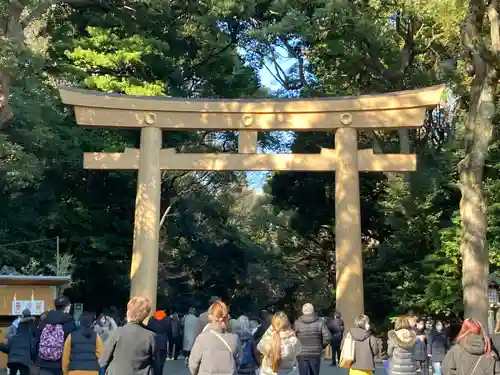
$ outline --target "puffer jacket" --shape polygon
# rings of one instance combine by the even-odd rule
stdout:
[[[395,331],[389,331],[388,336],[389,339],[387,352],[391,359],[390,362],[390,375],[416,375],[416,363],[413,354],[414,346],[416,342],[416,335],[414,331],[406,329],[402,329]]]
[[[363,370],[367,371],[375,369],[375,356],[378,355],[378,347],[376,338],[371,334],[371,332],[361,328],[352,328],[350,331],[351,336],[355,343],[354,345],[355,351],[354,361],[351,366],[352,369]]]
[[[290,374],[297,372],[297,357],[301,352],[301,344],[292,330],[284,331],[279,333],[281,341],[281,357],[279,370],[277,372],[279,375]],[[268,361],[268,358],[271,350],[274,331],[272,327],[269,327],[262,337],[257,346],[258,351],[264,356],[261,366],[261,371],[263,375],[275,375]]]
[[[474,334],[470,334],[453,346],[444,358],[442,365],[442,371],[443,375],[500,375],[500,368],[498,359],[494,353],[485,354],[484,349],[484,340],[482,336]]]
[[[303,315],[296,320],[295,325],[295,333],[302,346],[302,350],[299,356],[306,358],[316,358],[321,357],[324,348],[330,343],[331,335],[324,321],[314,314],[310,315]]]

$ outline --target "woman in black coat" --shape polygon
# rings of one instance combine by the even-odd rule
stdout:
[[[441,321],[436,321],[434,328],[431,332],[428,338],[427,348],[429,357],[431,362],[433,371],[433,375],[441,375],[441,365],[443,361],[448,350],[448,341],[446,335],[444,331],[444,327]]]
[[[18,370],[21,375],[30,375],[30,367],[33,365],[36,354],[35,326],[35,319],[31,315],[30,310],[24,310],[15,335],[9,339],[6,344],[0,344],[0,351],[8,354],[8,366],[10,374],[16,374]]]

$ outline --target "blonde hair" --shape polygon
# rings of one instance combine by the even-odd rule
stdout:
[[[370,320],[368,316],[364,314],[361,314],[357,316],[356,317],[354,320],[354,325],[355,327],[365,329],[367,324],[371,323],[370,322]]]
[[[284,312],[277,312],[273,317],[271,322],[272,330],[272,340],[270,349],[269,354],[269,358],[271,363],[271,367],[274,372],[277,372],[279,368],[281,359],[281,341],[280,332],[290,329],[290,324],[289,320],[287,316]]]
[[[150,301],[147,297],[142,296],[138,296],[132,298],[127,305],[127,311],[126,316],[128,322],[139,323],[143,322],[150,314],[152,309],[152,305]]]
[[[407,316],[399,316],[401,317],[397,317],[395,323],[395,330],[406,329],[410,329],[412,328],[410,320]]]
[[[209,317],[208,315],[209,322],[220,325],[222,327],[227,327],[229,318],[229,313],[227,305],[223,301],[218,300],[211,305],[208,311]]]

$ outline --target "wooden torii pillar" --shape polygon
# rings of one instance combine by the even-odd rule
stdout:
[[[346,325],[351,326],[355,316],[364,312],[363,279],[359,184],[359,172],[403,172],[416,170],[416,156],[403,154],[374,154],[372,149],[358,150],[358,129],[418,128],[424,124],[426,110],[437,106],[445,86],[434,86],[429,88],[378,95],[332,98],[271,100],[220,100],[178,99],[163,97],[141,97],[112,94],[69,88],[59,88],[63,102],[74,106],[78,125],[98,127],[141,128],[141,149],[127,149],[122,153],[84,153],[84,169],[138,170],[138,179],[131,274],[131,295],[145,295],[156,305],[159,241],[161,170],[220,171],[335,171],[336,300],[338,309],[343,314]],[[335,149],[322,148],[320,154],[257,154],[257,131],[335,131]],[[172,149],[161,149],[163,129],[182,131],[239,131],[239,153],[178,153]]]

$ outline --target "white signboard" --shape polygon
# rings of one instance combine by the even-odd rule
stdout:
[[[12,311],[11,315],[18,316],[22,315],[22,313],[25,309],[29,309],[32,315],[41,315],[44,310],[44,300],[16,300],[15,298],[12,302]]]

